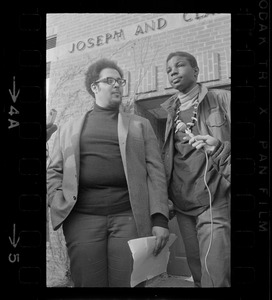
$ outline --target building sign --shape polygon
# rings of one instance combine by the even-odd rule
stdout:
[[[124,41],[127,41],[144,36],[153,34],[158,33],[167,27],[167,20],[161,17],[154,20],[147,21],[143,23],[135,25],[129,26],[123,29],[115,30],[112,32],[108,32],[94,37],[90,37],[84,40],[80,40],[76,42],[72,43],[69,53],[74,53],[77,51],[82,51],[96,47],[99,47],[116,43]]]
[[[72,55],[75,55],[88,52],[94,49],[100,49],[109,46],[114,46],[114,45],[153,35],[188,26],[196,22],[200,22],[208,18],[222,16],[222,14],[197,13],[193,14],[183,13],[185,14],[166,14],[158,18],[153,19],[121,28],[115,29],[110,32],[105,32],[95,36],[89,36],[83,37],[78,40],[68,44],[63,45],[47,51],[47,61],[51,61],[68,58]]]
[[[72,42],[71,49],[67,51],[69,51],[69,53],[74,53],[78,51],[82,51],[96,47],[100,47],[104,45],[107,45],[112,44],[113,41],[118,42],[126,39],[125,38],[125,37],[123,29],[118,30],[120,31],[115,30],[114,32],[104,34],[93,37],[91,37],[86,40],[81,40],[77,42],[73,43]]]

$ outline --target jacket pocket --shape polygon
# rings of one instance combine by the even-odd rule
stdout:
[[[194,193],[196,201],[201,207],[203,206],[207,206],[209,203],[209,194],[204,182],[204,176],[200,176],[195,182],[194,189]]]
[[[210,199],[213,203],[214,199],[214,195],[219,187],[219,189],[223,189],[225,188],[220,186],[222,185],[220,184],[222,177],[214,168],[212,168],[207,172],[206,177],[204,182],[204,177],[205,175],[200,176],[196,181],[195,183],[194,190],[195,197],[197,201],[201,206],[205,206],[209,205],[210,201]],[[207,184],[211,194],[212,195],[210,195],[206,186],[205,182],[205,180]]]
[[[208,117],[206,122],[209,127],[220,127],[224,125],[226,123],[227,119],[226,114],[223,112],[218,108],[214,108],[210,110],[210,113]]]

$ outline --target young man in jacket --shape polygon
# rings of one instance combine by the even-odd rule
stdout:
[[[165,141],[162,152],[168,184],[169,198],[174,204],[177,219],[185,247],[187,260],[196,287],[230,287],[230,151],[230,92],[225,90],[209,90],[197,81],[199,70],[195,57],[186,52],[176,52],[168,55],[166,63],[166,70],[170,84],[177,90],[176,94],[161,105],[168,113],[165,136]]]
[[[129,287],[132,268],[132,256],[129,249],[128,240],[152,235],[156,236],[154,255],[158,254],[167,242],[169,236],[168,225],[168,198],[165,174],[156,137],[148,120],[138,116],[124,113],[120,108],[122,97],[123,87],[125,83],[122,70],[112,61],[101,59],[90,66],[86,74],[85,83],[86,89],[95,99],[94,108],[83,116],[65,124],[58,129],[48,170],[48,201],[50,206],[53,229],[57,230],[62,225],[70,260],[71,277],[76,287]]]

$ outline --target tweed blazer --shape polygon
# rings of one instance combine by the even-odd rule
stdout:
[[[148,120],[139,116],[119,112],[118,117],[118,137],[121,155],[128,186],[130,201],[138,232],[139,237],[147,236],[151,235],[152,225],[151,216],[156,213],[160,213],[168,218],[168,200],[166,178],[157,139],[151,126]],[[71,121],[58,128],[50,156],[51,161],[48,167],[47,176],[47,182],[48,204],[50,208],[52,225],[54,230],[57,230],[72,210],[77,200],[80,162],[80,137],[85,118],[87,114],[74,121]]]

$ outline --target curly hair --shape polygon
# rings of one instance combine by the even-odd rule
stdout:
[[[166,64],[172,57],[178,56],[181,57],[185,57],[189,62],[192,68],[198,67],[198,65],[195,57],[189,53],[188,52],[180,51],[175,51],[177,52],[173,52],[169,54],[166,60]]]
[[[99,78],[100,72],[104,69],[108,68],[115,69],[120,75],[122,79],[123,77],[123,72],[121,68],[115,62],[108,59],[102,58],[90,65],[85,75],[85,86],[87,90],[92,97],[94,97],[94,94],[91,88],[91,84],[98,80]]]

